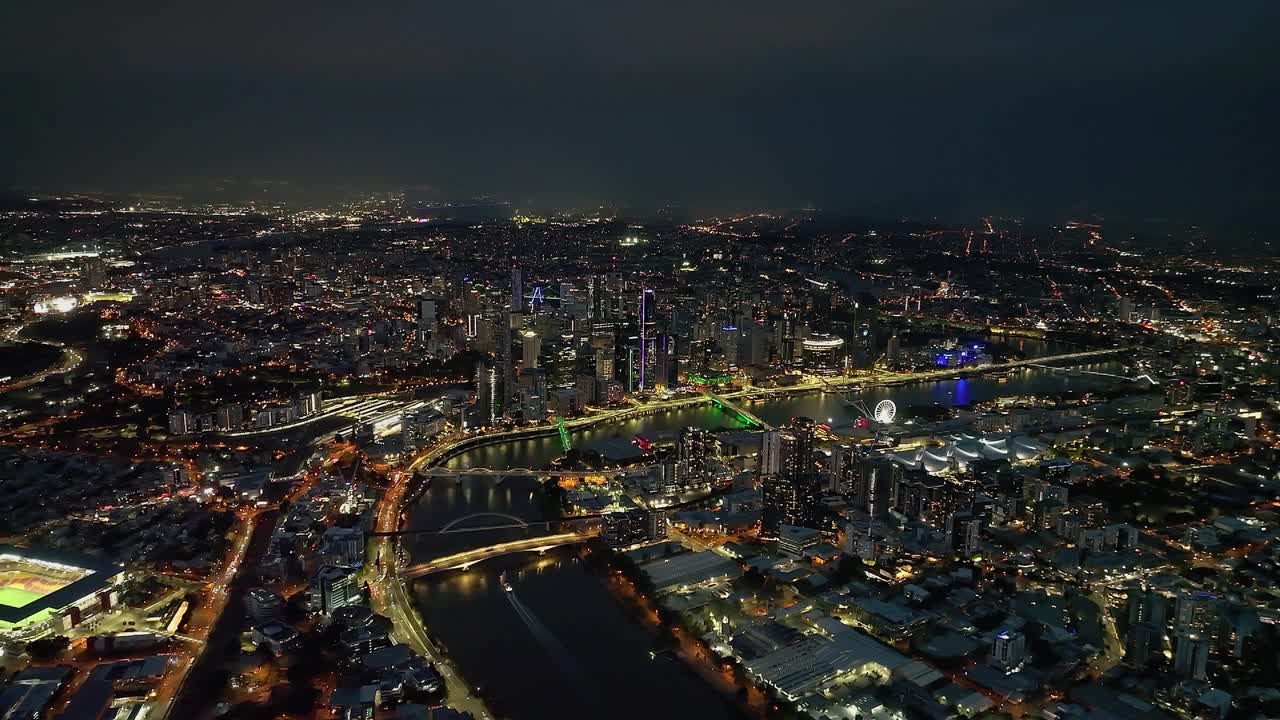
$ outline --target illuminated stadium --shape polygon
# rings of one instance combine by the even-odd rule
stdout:
[[[24,637],[34,637],[53,630],[64,632],[80,624],[82,620],[110,609],[116,602],[114,587],[123,577],[122,569],[111,563],[75,553],[0,545],[0,635]]]

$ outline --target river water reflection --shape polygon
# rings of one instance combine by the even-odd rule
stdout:
[[[651,660],[652,634],[625,614],[598,575],[584,567],[574,548],[561,548],[544,555],[506,556],[471,568],[422,578],[414,584],[414,593],[428,626],[449,650],[468,679],[480,686],[504,717],[534,720],[557,718],[640,718],[669,717],[738,718],[742,715],[716,691],[679,662],[668,657]],[[1036,395],[1114,387],[1116,380],[1101,376],[1024,368],[1002,382],[990,376],[869,389],[860,396],[869,407],[883,399],[893,399],[907,416],[911,407],[964,406],[1008,395]],[[530,519],[541,518],[532,479],[469,477],[460,481],[438,478],[409,513],[409,527],[434,527],[474,513],[502,513]],[[585,448],[614,437],[665,437],[688,425],[711,429],[740,427],[733,417],[710,406],[700,406],[575,433],[574,443]],[[561,453],[558,438],[552,437],[477,448],[451,459],[450,467],[542,468]],[[750,410],[777,425],[798,414],[837,425],[851,423],[858,415],[835,394],[816,393],[753,403]],[[534,530],[512,529],[490,533],[414,537],[406,543],[417,559],[524,536]],[[1119,362],[1080,366],[1095,372],[1121,372]],[[515,593],[506,593],[498,576],[505,572]],[[488,525],[493,518],[475,520]]]

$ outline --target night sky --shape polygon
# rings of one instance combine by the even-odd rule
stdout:
[[[306,184],[429,185],[446,194],[490,193],[521,202],[659,204],[673,201],[701,208],[796,207],[808,204],[851,212],[968,218],[991,211],[1057,217],[1079,212],[1210,222],[1271,224],[1280,192],[1280,3],[1275,0],[924,2],[476,2],[452,3],[111,3],[6,2],[0,12],[1,137],[0,186],[130,190],[216,177],[283,179]]]

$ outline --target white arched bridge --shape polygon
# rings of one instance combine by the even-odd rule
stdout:
[[[368,534],[372,537],[384,537],[410,535],[441,535],[512,529],[528,529],[534,527],[550,527],[554,525],[584,528],[591,526],[601,516],[597,514],[580,515],[564,518],[531,521],[506,513],[490,511],[475,513],[457,518],[442,526],[428,528],[402,529],[387,531],[376,531]],[[485,525],[467,524],[481,518],[495,518],[503,522]]]
[[[628,468],[591,470],[538,470],[520,467],[512,468],[473,468],[451,469],[444,467],[436,467],[416,470],[416,474],[423,477],[451,477],[474,476],[503,478],[501,477],[523,476],[547,478],[617,477],[632,473],[647,472],[650,466],[636,466]]]
[[[578,532],[569,532],[505,542],[456,553],[431,560],[407,565],[400,570],[400,576],[405,579],[412,579],[439,572],[455,569],[466,569],[476,564],[492,558],[515,553],[526,552],[541,553],[553,548],[587,541],[598,534],[598,529],[593,528]]]

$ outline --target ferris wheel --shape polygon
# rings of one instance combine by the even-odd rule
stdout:
[[[896,405],[892,400],[885,399],[878,402],[873,409],[869,408],[864,401],[858,400],[845,401],[847,404],[858,410],[862,417],[860,422],[873,423],[878,427],[890,426],[896,417],[897,410]]]
[[[891,424],[896,416],[896,404],[891,400],[886,399],[880,401],[875,407],[872,417],[876,422],[885,425]]]

